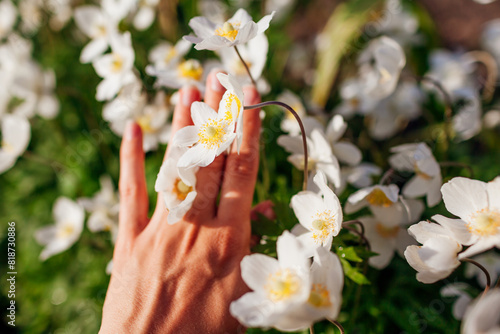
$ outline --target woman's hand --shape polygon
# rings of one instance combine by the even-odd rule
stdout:
[[[260,123],[259,112],[255,110],[246,110],[243,115],[244,133],[239,156],[234,146],[230,154],[217,157],[214,162],[197,173],[197,198],[183,220],[173,225],[167,224],[167,210],[160,193],[152,219],[148,218],[148,201],[144,169],[144,153],[142,147],[142,135],[140,127],[134,123],[128,124],[123,138],[121,150],[119,233],[114,253],[112,275],[104,306],[101,333],[237,333],[239,324],[229,313],[229,304],[248,290],[240,276],[240,260],[249,253],[251,231],[250,224],[251,206],[258,168]],[[180,97],[173,116],[173,134],[181,128],[192,124],[190,109],[192,102],[200,100],[200,94],[194,87],[186,87],[180,90]],[[211,73],[207,80],[205,102],[216,110],[224,92],[215,75]],[[245,106],[261,102],[256,89],[248,86],[245,91]],[[215,203],[220,192],[219,204]]]

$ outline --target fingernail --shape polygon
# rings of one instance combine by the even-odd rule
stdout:
[[[221,84],[217,77],[217,73],[224,73],[221,69],[217,69],[217,68],[211,71],[209,75],[211,81],[210,86],[213,91],[220,92],[225,91],[225,87]]]
[[[181,100],[183,105],[189,107],[190,107],[192,103],[198,100],[198,95],[199,95],[198,91],[195,86],[191,85],[187,85],[182,88],[181,95]]]
[[[124,135],[124,139],[130,141],[135,139],[139,136],[141,132],[141,128],[132,120],[128,120],[126,124]]]

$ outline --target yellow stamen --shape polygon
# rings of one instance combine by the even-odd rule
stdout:
[[[199,138],[198,142],[203,145],[208,149],[212,149],[216,147],[219,148],[223,142],[226,131],[224,127],[224,123],[220,119],[215,120],[209,119],[200,129],[198,133]]]
[[[192,187],[185,184],[180,178],[176,178],[173,189],[173,192],[177,197],[180,201],[183,201],[192,190]]]
[[[331,210],[326,210],[318,213],[312,218],[315,218],[312,223],[313,234],[313,238],[316,244],[323,244],[328,238],[330,236],[335,232],[335,225],[336,220],[334,215],[332,214]]]
[[[185,61],[178,65],[179,75],[184,78],[190,78],[198,82],[201,78],[203,73],[203,69],[201,65],[197,60],[191,59],[186,61]]]
[[[386,207],[389,207],[394,204],[381,189],[377,188],[375,188],[366,198],[366,199],[370,205]]]
[[[222,27],[215,30],[215,34],[226,38],[231,41],[234,41],[239,31],[238,29],[239,25],[239,23],[235,23],[231,24],[230,22],[225,22]]]
[[[484,209],[479,211],[474,214],[471,220],[467,225],[468,228],[471,233],[482,236],[489,236],[497,234],[500,232],[500,213],[496,211],[491,211],[488,209]]]
[[[275,302],[279,302],[285,300],[289,298],[298,292],[300,288],[300,279],[292,270],[288,269],[281,269],[274,273],[269,276],[265,288],[267,291],[269,299]]]
[[[236,95],[232,93],[229,93],[225,95],[224,99],[225,103],[225,107],[224,118],[226,122],[231,123],[233,120],[233,112],[232,112],[234,104],[236,104],[237,111],[236,118],[238,118],[239,114],[240,110],[241,112],[242,105],[240,100]]]
[[[385,238],[394,238],[398,235],[400,228],[399,226],[391,227],[384,226],[383,224],[379,223],[377,223],[376,226],[376,230],[379,235]]]
[[[113,58],[111,69],[112,72],[116,73],[121,71],[123,66],[123,61],[122,57],[114,53]]]
[[[324,307],[328,307],[332,305],[330,299],[329,292],[324,285],[320,284],[313,284],[312,287],[308,301],[308,303],[317,308]]]

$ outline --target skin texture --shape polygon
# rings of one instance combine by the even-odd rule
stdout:
[[[244,111],[244,134],[239,156],[234,145],[230,154],[218,156],[211,165],[200,169],[197,175],[197,197],[192,208],[181,221],[174,225],[167,225],[167,209],[159,193],[153,217],[148,218],[148,201],[144,168],[144,153],[142,149],[142,135],[140,127],[134,123],[128,124],[122,143],[120,155],[121,166],[119,187],[120,199],[119,232],[113,259],[113,270],[104,305],[101,333],[237,333],[244,330],[229,313],[229,304],[249,290],[241,279],[240,260],[250,252],[251,229],[250,224],[251,206],[258,168],[260,121],[258,110]],[[174,113],[173,124],[173,133],[185,126],[191,125],[190,108],[191,103],[200,99],[200,93],[193,87],[186,87],[180,90],[180,98]],[[205,101],[216,111],[224,90],[212,72],[207,81]],[[245,105],[258,103],[261,99],[254,87],[245,87]],[[270,205],[260,203],[258,211],[262,212],[269,211]],[[217,207],[216,200],[220,191],[220,199]]]

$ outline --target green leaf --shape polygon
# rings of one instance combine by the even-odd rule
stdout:
[[[342,263],[345,275],[347,277],[356,283],[360,285],[365,285],[370,284],[370,281],[361,273],[360,273],[358,268],[352,267],[350,263],[346,260],[344,258],[340,258],[341,263]]]
[[[351,247],[338,247],[336,252],[339,257],[343,259],[355,262],[362,262],[363,260],[362,258],[358,256],[354,247],[350,246]]]

